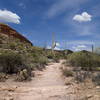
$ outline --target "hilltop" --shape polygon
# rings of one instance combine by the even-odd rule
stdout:
[[[15,38],[21,40],[19,41],[30,43],[32,46],[32,43],[25,37],[15,30],[9,26],[5,24],[1,23],[0,24],[0,34],[7,35],[5,36],[11,37],[15,39]]]

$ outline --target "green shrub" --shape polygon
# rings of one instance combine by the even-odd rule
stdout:
[[[0,72],[9,73],[9,74],[16,73],[20,70],[24,69],[25,68],[28,70],[30,70],[30,68],[27,63],[27,62],[24,57],[25,56],[11,50],[5,50],[7,51],[0,52]]]
[[[52,51],[47,51],[47,58],[50,59],[54,59],[54,53],[53,55]]]
[[[48,50],[46,54],[46,55],[48,59],[51,59],[55,62],[59,62],[59,60],[64,58],[64,56],[63,51],[56,51],[56,50],[52,52],[51,50]]]
[[[64,71],[63,69],[63,75],[67,77],[72,77],[73,76],[73,72],[71,71],[69,71],[65,69]]]
[[[34,62],[35,67],[33,68],[35,68],[42,71],[45,67],[46,64],[47,66],[48,60],[45,56],[41,56],[36,59],[35,60],[35,64]]]
[[[9,48],[12,50],[16,50],[16,43],[15,42],[11,42],[10,44],[9,42]]]
[[[46,65],[48,63],[48,59],[44,56],[40,56],[38,60],[39,63],[43,65]]]
[[[48,63],[48,59],[46,55],[46,53],[45,55],[43,49],[38,48],[34,47],[33,49],[32,47],[31,53],[32,57],[33,61],[32,59],[33,64],[30,65],[32,65],[32,69],[36,68],[40,70],[42,70],[42,69],[46,67],[44,66]]]
[[[96,54],[88,52],[76,52],[68,56],[68,60],[72,66],[82,67],[82,69],[87,70],[95,70],[96,67],[100,67],[100,56]]]

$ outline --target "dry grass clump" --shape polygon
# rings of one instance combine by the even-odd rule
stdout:
[[[0,73],[0,82],[5,82],[6,80],[7,78],[8,80],[8,76],[4,73]]]
[[[100,73],[98,73],[92,77],[92,81],[97,85],[100,85]]]
[[[24,69],[18,73],[16,79],[14,80],[19,81],[30,81],[31,79],[31,77],[28,72],[27,69]]]

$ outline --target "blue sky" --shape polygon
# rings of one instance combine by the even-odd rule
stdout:
[[[0,22],[4,22],[8,24],[22,34],[28,38],[34,45],[40,46],[44,47],[43,46],[47,45],[47,47],[51,47],[52,32],[56,33],[55,34],[55,40],[60,44],[55,48],[58,49],[64,49],[68,48],[76,51],[79,50],[86,49],[90,50],[91,49],[91,45],[94,44],[97,46],[100,45],[99,43],[100,41],[100,10],[100,0],[0,0]]]

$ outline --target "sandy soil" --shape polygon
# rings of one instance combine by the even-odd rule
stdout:
[[[26,82],[21,83],[23,82],[15,82],[11,80],[13,79],[10,79],[7,81],[3,83],[0,83],[0,100],[75,100],[74,97],[75,99],[74,95],[72,95],[74,91],[73,90],[72,88],[71,90],[71,86],[65,86],[64,81],[64,79],[62,77],[61,71],[60,69],[62,61],[59,63],[51,63],[47,66],[45,67],[47,68],[43,71],[37,71],[36,73],[36,77],[31,80],[33,81],[29,82],[24,83]]]
[[[0,100],[100,100],[100,87],[96,87],[98,88],[95,90],[92,85],[93,84],[89,84],[88,87],[84,86],[84,83],[83,86],[76,84],[72,81],[70,81],[72,77],[67,77],[66,79],[62,76],[62,72],[61,72],[60,68],[63,67],[62,63],[63,61],[58,62],[60,63],[51,63],[48,65],[44,71],[35,71],[36,76],[34,77],[33,77],[32,81],[28,82],[15,82],[14,83],[13,78],[9,79],[5,82],[0,82]],[[67,82],[67,85],[65,85],[65,82]],[[68,68],[70,67],[69,65]],[[96,91],[98,90],[99,92]],[[88,98],[85,98],[86,97]]]

